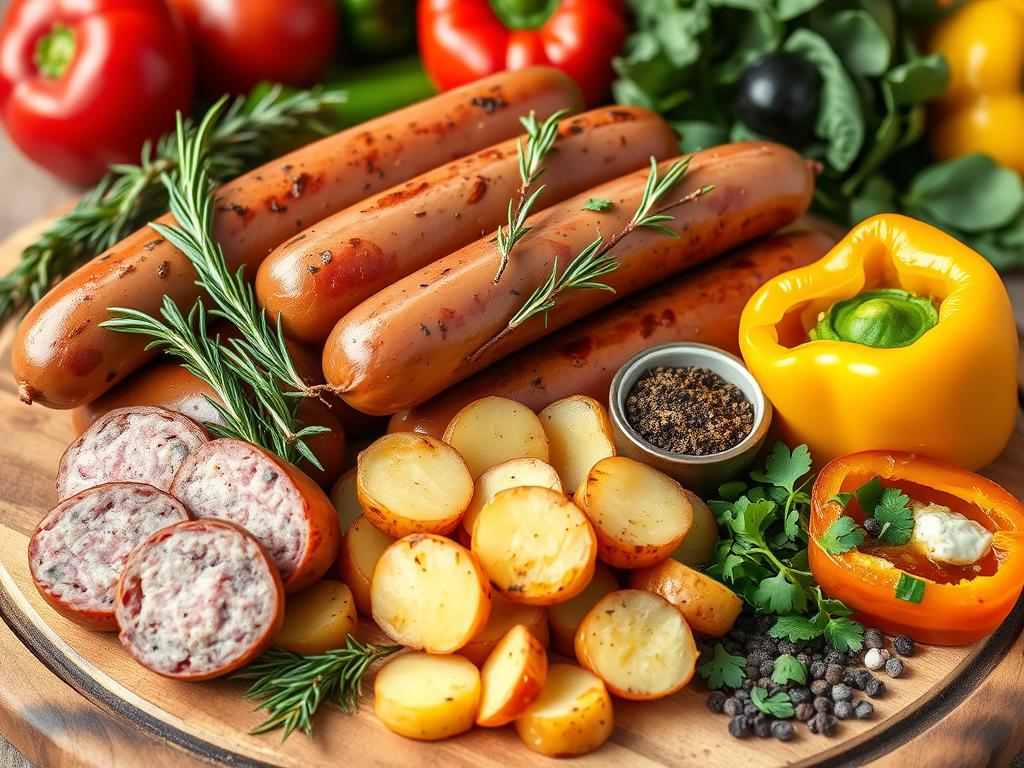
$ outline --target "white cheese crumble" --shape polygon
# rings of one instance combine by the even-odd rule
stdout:
[[[957,565],[970,565],[980,560],[991,550],[993,534],[977,522],[944,506],[935,503],[923,504],[919,502],[911,502],[910,507],[914,514],[915,522],[912,538],[912,542],[921,548],[931,560]]]

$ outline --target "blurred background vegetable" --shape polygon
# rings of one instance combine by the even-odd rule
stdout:
[[[94,182],[107,172],[107,165],[135,160],[143,142],[173,128],[176,110],[189,111],[193,88],[193,68],[184,29],[162,0],[14,0],[7,9],[0,35],[0,115],[13,142],[31,159],[62,178],[81,185]]]
[[[340,11],[344,53],[352,60],[358,61],[363,58],[382,59],[412,52],[416,45],[416,27],[415,0],[336,0]]]

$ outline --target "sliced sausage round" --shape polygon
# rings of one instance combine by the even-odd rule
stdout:
[[[121,643],[142,666],[167,677],[196,681],[224,675],[251,661],[270,645],[284,618],[284,593],[278,572],[264,549],[251,535],[229,522],[210,520],[196,520],[179,523],[152,535],[133,552],[125,567],[116,592],[115,612]]]
[[[161,490],[141,483],[109,483],[85,490],[61,502],[44,517],[32,534],[29,544],[29,564],[34,583],[42,596],[57,612],[74,622],[95,630],[112,631],[117,628],[114,612],[114,601],[117,584],[125,564],[135,547],[157,531],[189,518],[181,503]]]
[[[111,482],[140,482],[167,491],[178,468],[189,454],[208,441],[205,431],[196,423],[182,414],[163,408],[149,406],[114,409],[93,423],[65,452],[60,461],[56,480],[58,497],[60,501],[88,488]]]
[[[281,575],[286,591],[295,592],[310,586],[321,578],[338,556],[340,543],[340,530],[336,511],[322,489],[302,471],[265,450],[241,441],[227,438],[210,441],[192,453],[179,469],[171,485],[170,493],[180,500],[194,517],[226,520],[239,525],[255,537],[266,549]]]

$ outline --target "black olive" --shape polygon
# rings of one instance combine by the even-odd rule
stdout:
[[[754,61],[744,72],[737,83],[735,109],[740,120],[753,131],[766,137],[795,146],[801,146],[811,138],[818,112],[822,78],[817,69],[804,58],[794,53],[781,51],[767,54]]]

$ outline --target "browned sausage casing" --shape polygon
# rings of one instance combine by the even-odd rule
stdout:
[[[551,311],[546,328],[543,316],[535,316],[474,360],[467,359],[501,331],[534,290],[548,279],[557,258],[560,270],[599,234],[610,238],[627,224],[638,206],[647,178],[647,170],[626,175],[529,218],[533,229],[518,245],[499,284],[492,283],[499,258],[491,238],[482,239],[392,285],[347,314],[332,331],[323,353],[324,375],[352,407],[370,414],[388,414],[414,406],[520,348],[616,300],[616,295],[600,290],[566,291]],[[672,200],[710,184],[716,187],[710,194],[674,211],[675,219],[667,224],[682,236],[674,238],[650,229],[638,230],[620,243],[612,253],[622,265],[602,278],[621,298],[795,220],[808,207],[814,187],[812,167],[791,149],[767,142],[745,142],[697,152],[685,177],[670,196]],[[611,199],[615,206],[601,213],[581,209],[587,197]],[[661,163],[661,173],[668,169],[669,161]]]
[[[834,239],[815,231],[774,236],[744,247],[728,257],[614,305],[516,353],[415,408],[393,415],[388,430],[395,432],[415,431],[440,438],[452,417],[469,402],[492,394],[516,400],[537,411],[564,397],[582,394],[606,403],[610,384],[617,369],[634,355],[651,346],[670,342],[691,341],[713,345],[739,354],[737,341],[740,312],[753,292],[769,278],[821,258],[834,243]]]
[[[273,318],[280,314],[286,334],[304,342],[323,342],[339,319],[362,301],[418,269],[494,231],[506,219],[508,202],[519,193],[518,137],[430,171],[323,220],[274,251],[261,266],[256,281],[257,297]],[[535,207],[536,211],[645,165],[650,157],[665,158],[677,153],[677,139],[671,127],[655,113],[636,107],[602,108],[561,122],[554,151],[545,159],[544,190]]]
[[[315,222],[370,195],[447,162],[521,133],[520,116],[532,110],[544,117],[562,108],[580,108],[579,90],[566,75],[552,69],[534,68],[493,76],[330,136],[271,162],[221,187],[215,207],[214,237],[222,246],[230,268],[247,265],[250,275],[272,249]],[[47,294],[22,321],[13,346],[12,365],[22,399],[56,408],[72,408],[93,400],[157,353],[144,350],[148,338],[99,329],[109,307],[128,307],[155,315],[165,294],[186,309],[199,294],[189,260],[146,226],[76,271]]]

